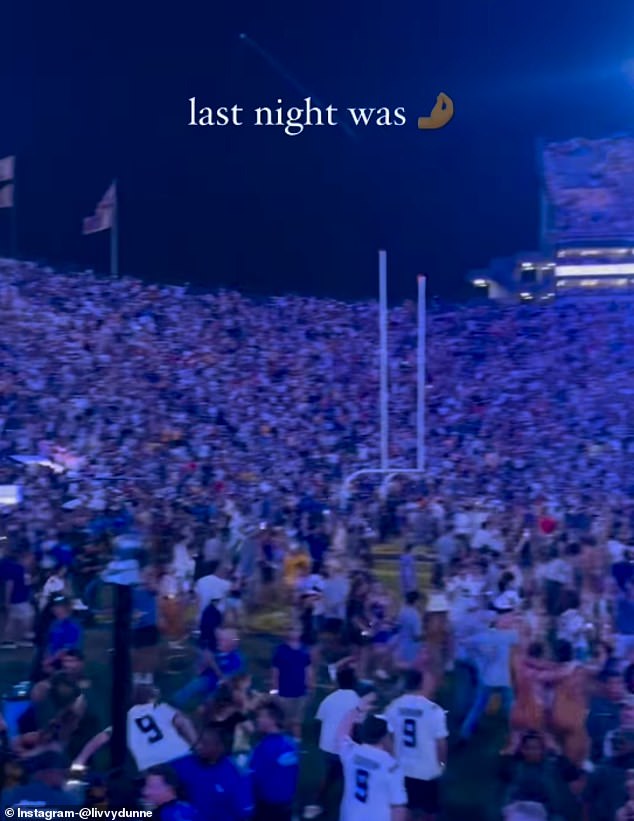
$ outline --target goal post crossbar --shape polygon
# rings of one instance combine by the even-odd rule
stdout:
[[[344,480],[341,491],[341,502],[342,506],[346,506],[350,493],[350,488],[353,482],[359,477],[369,475],[384,476],[385,478],[382,484],[382,488],[385,488],[392,478],[403,475],[422,475],[427,472],[423,469],[393,469],[360,469],[348,475]]]

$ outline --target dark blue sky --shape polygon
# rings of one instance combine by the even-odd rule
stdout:
[[[103,268],[107,261],[107,236],[79,237],[81,218],[88,215],[114,175],[121,181],[121,270],[146,276],[213,286],[224,284],[262,293],[293,291],[352,297],[376,294],[376,250],[388,247],[392,298],[413,294],[418,271],[430,275],[430,291],[446,296],[458,294],[468,269],[486,265],[491,257],[537,247],[538,185],[534,145],[537,137],[599,136],[634,129],[634,89],[620,68],[634,53],[634,4],[629,0],[534,0],[530,3],[513,0],[349,0],[345,3],[261,2],[212,3],[189,0],[166,4],[139,2],[82,3],[11,0],[4,6],[0,63],[0,155],[18,153],[19,242],[24,255]],[[302,96],[237,36],[244,31],[272,54],[324,105],[406,107],[407,127],[358,129],[354,141],[339,128],[314,128],[294,137],[265,128],[188,128],[188,98],[195,95],[201,105],[273,105],[278,96],[293,106]],[[457,107],[454,120],[441,132],[418,132],[415,117],[429,111],[439,91],[448,92]],[[0,243],[7,239],[7,212],[0,214]]]

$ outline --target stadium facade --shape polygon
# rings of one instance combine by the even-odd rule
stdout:
[[[506,301],[552,300],[556,297],[576,297],[587,294],[634,297],[634,138],[630,135],[617,135],[601,139],[576,138],[558,142],[540,141],[537,150],[541,192],[540,251],[519,252],[515,256],[493,259],[487,269],[471,271],[467,279],[492,299]]]

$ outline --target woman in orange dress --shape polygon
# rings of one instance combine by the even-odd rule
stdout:
[[[519,648],[513,655],[511,662],[512,679],[516,698],[510,714],[510,725],[516,740],[527,731],[543,733],[546,725],[545,706],[543,696],[543,688],[538,675],[546,671],[548,664],[543,658],[544,649],[542,643],[534,642],[526,649]]]
[[[548,726],[553,736],[557,741],[564,756],[576,766],[581,767],[587,759],[590,747],[589,738],[585,728],[588,711],[587,692],[587,672],[580,663],[573,661],[573,648],[569,642],[561,640],[556,643],[555,650],[556,669],[551,673],[545,673],[541,676],[544,683],[550,683],[553,688],[552,706],[548,716]]]
[[[169,570],[163,570],[159,580],[160,588],[159,611],[162,636],[167,639],[171,647],[184,641],[187,634],[187,626],[186,622],[187,608],[186,598],[180,589],[177,581]]]

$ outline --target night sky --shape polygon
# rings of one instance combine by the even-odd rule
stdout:
[[[250,293],[296,292],[352,298],[376,295],[376,249],[388,248],[391,300],[414,295],[416,273],[428,273],[431,293],[451,298],[469,293],[462,280],[469,269],[485,266],[492,257],[537,248],[539,216],[536,138],[596,137],[634,130],[634,87],[622,67],[634,54],[634,4],[629,0],[535,0],[521,3],[514,0],[348,0],[344,2],[170,2],[51,3],[7,0],[0,29],[0,156],[17,153],[19,245],[22,256],[104,270],[107,266],[108,235],[80,237],[80,226],[115,175],[120,183],[121,271],[166,281],[237,287]],[[278,96],[289,106],[301,103],[303,95],[238,36],[243,31],[265,49],[323,105],[405,107],[409,121],[403,128],[358,128],[353,139],[341,128],[310,128],[291,138],[278,128],[187,127],[191,95],[202,105],[274,105]],[[440,90],[453,97],[455,119],[439,132],[418,131],[415,118],[429,113]],[[8,212],[0,212],[0,248],[7,249]]]

